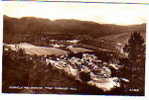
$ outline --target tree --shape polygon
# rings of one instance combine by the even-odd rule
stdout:
[[[132,32],[130,39],[129,38],[128,43],[125,47],[124,50],[127,51],[128,55],[128,58],[130,62],[133,66],[133,68],[136,72],[139,68],[137,67],[140,62],[140,61],[142,57],[143,55],[144,57],[145,47],[144,40],[140,33],[138,32],[134,32],[133,34]]]
[[[87,72],[83,71],[79,73],[80,79],[85,82],[87,82],[91,80],[90,72]]]
[[[124,50],[124,51],[128,53],[128,58],[129,62],[128,67],[128,71],[130,72],[131,88],[136,88],[138,89],[139,87],[139,91],[144,91],[144,82],[145,78],[144,80],[145,72],[145,43],[143,37],[142,37],[140,32],[133,32],[131,35],[130,39],[128,40],[128,44],[125,45]]]

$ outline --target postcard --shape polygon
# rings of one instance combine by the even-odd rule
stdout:
[[[50,94],[54,94],[97,95],[129,96],[145,96],[146,58],[146,44],[147,14],[145,5],[115,4],[85,3],[49,2],[21,2],[4,3],[3,12],[3,50],[2,73],[2,93]]]

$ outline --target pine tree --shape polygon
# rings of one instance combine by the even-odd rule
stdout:
[[[137,67],[140,62],[142,56],[144,56],[145,47],[144,44],[144,40],[142,36],[141,36],[139,32],[134,32],[133,34],[132,32],[130,39],[128,41],[127,50],[128,54],[128,58],[130,62],[133,66],[132,67],[134,68],[131,68],[135,71],[138,71],[139,68]]]
[[[139,88],[139,91],[144,91],[144,82],[145,78],[144,80],[145,72],[145,45],[144,40],[140,33],[141,32],[133,32],[131,35],[130,39],[128,40],[128,44],[125,45],[124,50],[124,51],[128,53],[129,66],[128,67],[128,72],[130,72],[130,76],[129,74],[130,77],[131,83],[132,88]]]

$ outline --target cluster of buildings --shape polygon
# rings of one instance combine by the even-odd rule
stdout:
[[[46,58],[46,64],[49,65],[54,66],[55,68],[63,71],[69,75],[73,77],[77,80],[83,81],[80,78],[79,73],[81,72],[85,72],[90,74],[90,82],[89,80],[88,84],[94,85],[99,88],[102,88],[106,90],[110,90],[112,88],[116,87],[120,87],[119,79],[120,78],[111,76],[112,74],[112,70],[110,69],[119,70],[119,68],[115,65],[117,64],[108,63],[98,59],[98,57],[93,54],[83,53],[82,53],[81,57],[74,57],[76,56],[71,57],[67,56],[64,56],[53,58],[52,57]]]
[[[85,53],[79,53],[79,57],[78,54],[73,53],[73,55],[69,55],[51,56],[43,56],[39,57],[40,58],[39,61],[43,62],[45,65],[45,62],[48,67],[51,67],[57,70],[58,71],[63,72],[63,73],[68,75],[68,76],[72,77],[76,80],[87,83],[89,85],[94,86],[101,89],[105,91],[109,91],[113,88],[120,87],[120,78],[117,76],[113,76],[113,72],[118,71],[123,66],[116,64],[118,63],[107,62],[100,59],[95,55],[91,52],[87,53],[83,52]],[[83,73],[82,72],[89,75],[86,76],[88,77],[86,78],[90,78],[85,81],[81,78],[81,74],[79,73]],[[22,45],[29,48],[33,48],[34,46],[26,44]],[[130,80],[122,79],[124,81],[128,81]],[[21,44],[18,46],[22,46]],[[20,47],[16,47],[14,48],[18,48]],[[33,58],[32,59],[33,61]]]
[[[70,67],[68,68],[76,70],[75,72],[85,71],[86,72],[90,72],[91,74],[91,76],[102,78],[107,78],[111,77],[112,72],[111,69],[117,70],[120,68],[115,65],[117,64],[112,64],[112,63],[110,64],[101,60],[98,59],[97,56],[96,56],[92,54],[84,53],[81,58],[77,57],[72,57],[64,56],[64,55],[60,57],[54,59],[51,57],[46,59],[46,63],[56,67],[60,69],[64,69]],[[77,74],[76,72],[75,74]]]

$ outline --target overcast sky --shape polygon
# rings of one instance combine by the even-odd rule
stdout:
[[[127,4],[129,5],[123,4],[104,4],[86,3],[63,3],[57,2],[53,3],[43,2],[12,2],[14,3],[6,2],[4,4],[4,9],[3,13],[8,16],[20,18],[20,17],[29,16],[39,17],[44,18],[48,18],[52,20],[59,19],[75,19],[87,21],[92,21],[100,23],[109,24],[116,24],[123,25],[138,24],[144,23],[147,21],[147,17],[149,17],[148,10],[149,12],[149,7],[147,7],[148,5],[134,5]]]

